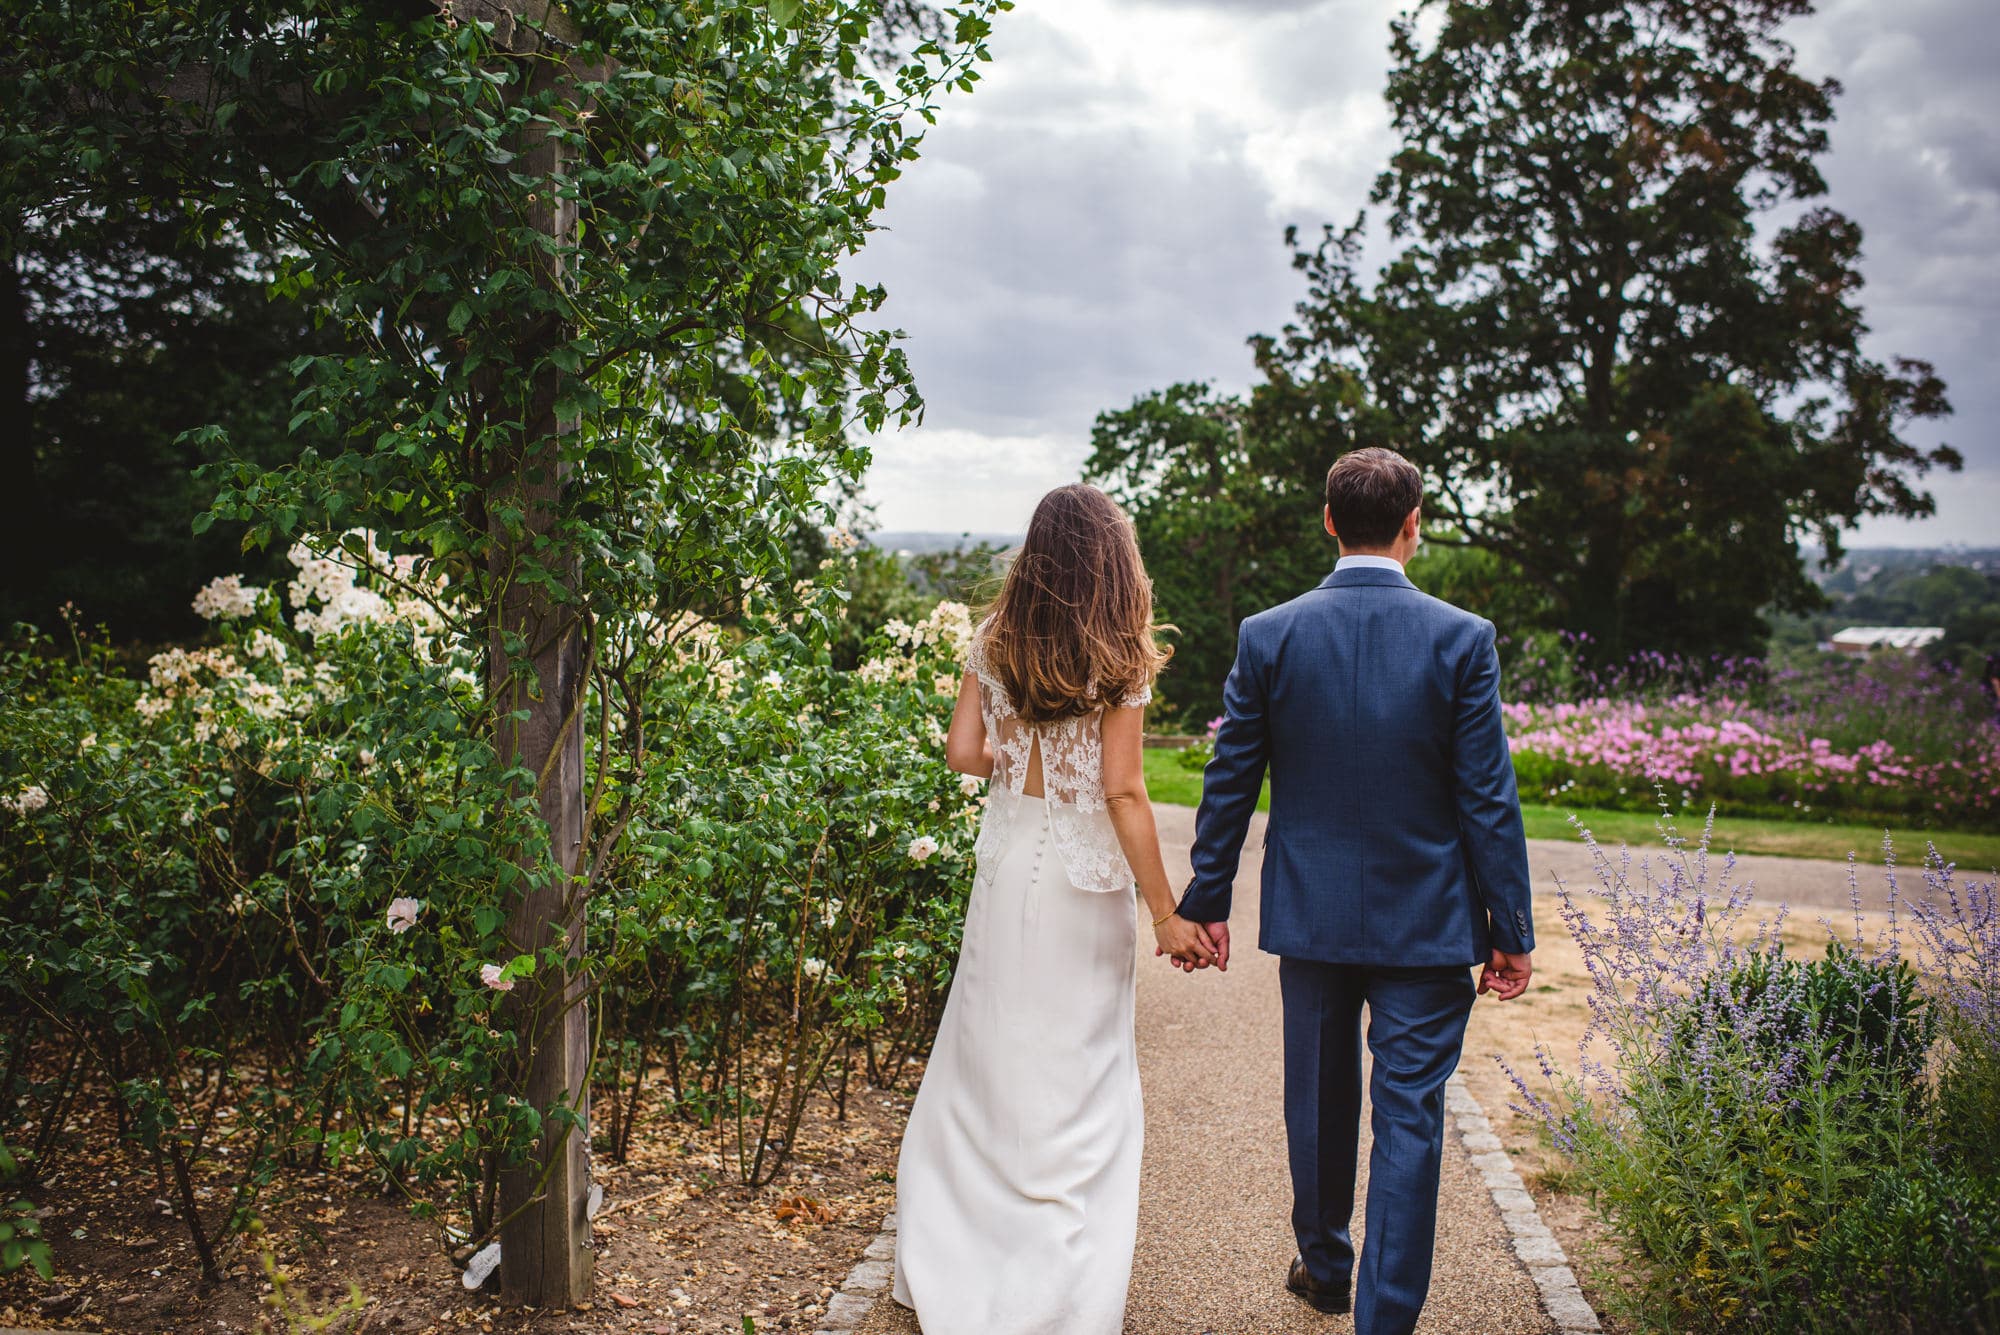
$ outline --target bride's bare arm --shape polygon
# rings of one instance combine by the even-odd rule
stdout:
[[[993,758],[980,707],[977,675],[970,670],[964,671],[945,745],[947,764],[953,771],[990,779],[993,769]]]
[[[1215,947],[1203,928],[1176,915],[1177,898],[1166,873],[1143,771],[1143,707],[1107,709],[1102,724],[1104,789],[1108,812],[1122,850],[1134,874],[1161,949],[1184,962],[1216,963]]]

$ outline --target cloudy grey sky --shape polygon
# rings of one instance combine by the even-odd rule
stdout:
[[[1392,147],[1383,97],[1389,21],[1405,0],[1023,0],[999,20],[985,79],[972,96],[952,96],[919,161],[892,192],[885,230],[851,268],[856,277],[885,283],[929,409],[924,426],[879,440],[868,489],[883,528],[1018,532],[1041,492],[1077,477],[1094,415],[1179,379],[1208,379],[1238,389],[1251,378],[1244,338],[1282,325],[1301,290],[1281,240],[1285,225],[1350,220]],[[1833,203],[1864,226],[1872,351],[1931,359],[1949,383],[1957,415],[1922,429],[1968,456],[1964,474],[1935,476],[1940,514],[1928,522],[1869,522],[1857,541],[1874,544],[2000,543],[2000,389],[1987,374],[2000,325],[2000,97],[1994,93],[2000,34],[1986,0],[1830,0],[1792,30],[1803,70],[1845,83],[1826,167]]]

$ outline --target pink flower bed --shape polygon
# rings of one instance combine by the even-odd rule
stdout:
[[[1651,805],[1656,785],[1682,806],[1720,802],[1744,812],[1767,809],[1819,816],[1927,815],[1941,824],[1991,825],[2000,795],[2000,731],[1983,719],[1967,718],[1964,742],[1948,757],[1926,759],[1903,751],[1886,738],[1844,748],[1799,726],[1805,720],[1759,708],[1733,696],[1679,695],[1656,704],[1600,698],[1571,703],[1506,705],[1505,714],[1524,797],[1572,804]]]

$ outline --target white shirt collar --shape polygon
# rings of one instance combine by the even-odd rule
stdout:
[[[1358,554],[1340,556],[1335,567],[1336,572],[1344,569],[1357,568],[1372,568],[1393,570],[1399,573],[1404,573],[1404,566],[1392,558],[1369,554]]]

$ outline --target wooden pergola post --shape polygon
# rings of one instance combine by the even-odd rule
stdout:
[[[574,595],[575,563],[555,546],[534,550],[556,525],[567,472],[562,443],[577,425],[560,419],[557,407],[564,377],[545,357],[572,332],[543,313],[527,313],[513,363],[517,374],[532,374],[521,424],[495,469],[487,498],[492,626],[489,689],[502,759],[539,776],[535,797],[548,830],[553,873],[537,862],[507,921],[507,937],[518,951],[537,954],[560,945],[568,968],[541,967],[518,987],[511,1010],[525,1057],[525,1098],[540,1110],[568,1106],[577,1124],[546,1117],[536,1151],[523,1165],[503,1171],[499,1190],[502,1291],[511,1302],[565,1309],[591,1297],[594,1259],[587,1205],[590,1193],[588,1064],[591,1044],[581,960],[586,936],[580,858],[584,821],[584,768],[581,711],[587,687],[588,624]],[[496,43],[534,62],[524,90],[536,95],[601,74],[540,53],[545,31],[565,49],[574,49],[574,28],[547,0],[475,0],[459,7],[493,23]],[[536,283],[559,295],[569,280],[561,253],[578,236],[578,208],[551,185],[532,198],[529,218],[555,245],[532,257]],[[525,173],[551,184],[564,176],[567,147],[541,126],[523,133],[520,155]],[[561,562],[550,584],[517,579],[525,562]],[[523,531],[510,534],[498,517],[511,512],[522,516]],[[509,657],[507,642],[526,647],[523,660]]]

